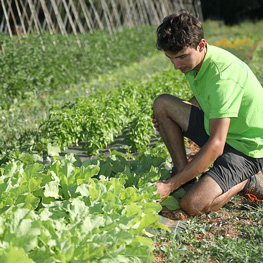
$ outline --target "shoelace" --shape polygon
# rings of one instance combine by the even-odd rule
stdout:
[[[246,197],[252,201],[252,202],[256,202],[261,201],[257,198],[259,197],[257,193],[258,192],[256,192],[252,189],[244,196]]]

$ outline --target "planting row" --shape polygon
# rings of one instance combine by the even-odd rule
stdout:
[[[63,107],[56,107],[51,110],[48,119],[39,127],[42,131],[42,139],[41,143],[50,143],[59,145],[63,150],[73,144],[77,144],[82,141],[85,149],[89,154],[97,154],[99,150],[107,146],[114,141],[114,138],[123,132],[125,143],[130,146],[132,151],[136,151],[141,147],[149,142],[152,135],[153,137],[153,127],[151,118],[153,101],[159,94],[166,93],[170,93],[182,97],[186,99],[191,97],[191,92],[182,74],[174,72],[173,70],[168,70],[161,74],[157,75],[147,82],[139,84],[133,83],[127,83],[122,87],[117,89],[111,90],[106,93],[97,93],[96,95],[78,99],[73,103],[64,105]]]
[[[97,160],[81,162],[77,157],[69,155],[50,164],[44,163],[38,155],[22,154],[17,156],[17,160],[0,167],[1,176],[0,187],[0,258],[1,262],[89,262],[152,262],[154,245],[152,239],[147,236],[147,227],[168,230],[165,226],[160,224],[158,213],[161,209],[161,205],[157,201],[159,196],[153,183],[170,175],[165,168],[165,158],[159,157],[154,157],[154,153],[150,155],[140,154],[137,159],[129,160],[123,155],[116,152],[110,157]]]
[[[112,71],[120,66],[127,65],[139,60],[156,52],[155,47],[155,31],[153,27],[140,27],[136,28],[125,28],[111,36],[108,32],[100,31],[90,34],[78,35],[83,48],[79,48],[73,36],[64,37],[59,35],[52,35],[46,34],[40,35],[23,35],[21,45],[17,39],[2,38],[2,53],[0,57],[0,65],[1,69],[0,76],[1,81],[0,88],[0,95],[2,99],[0,103],[0,109],[7,108],[18,100],[25,99],[31,96],[40,97],[47,94],[51,94],[59,88],[65,89],[65,87],[89,81],[91,78],[106,72]],[[42,49],[44,44],[45,50]],[[39,45],[42,41],[43,45]]]

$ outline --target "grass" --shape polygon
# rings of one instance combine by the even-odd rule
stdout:
[[[263,251],[262,238],[263,230],[262,226],[263,220],[263,214],[262,216],[263,207],[262,203],[255,206],[244,199],[239,197],[234,197],[225,207],[218,212],[213,212],[207,215],[192,218],[188,221],[188,225],[185,233],[181,236],[174,236],[172,233],[164,237],[158,236],[155,241],[157,245],[155,255],[155,262],[243,262],[262,262],[263,258]]]

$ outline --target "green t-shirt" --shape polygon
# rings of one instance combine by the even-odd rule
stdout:
[[[190,84],[192,90],[205,115],[204,123],[206,132],[209,134],[209,119],[222,118],[228,117],[231,118],[230,125],[227,137],[227,143],[239,151],[247,155],[255,158],[259,158],[263,157],[263,88],[253,73],[247,65],[239,59],[227,51],[215,46],[211,46],[207,44],[207,53],[198,74],[193,70],[185,74]]]

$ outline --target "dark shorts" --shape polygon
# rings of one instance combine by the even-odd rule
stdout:
[[[246,155],[238,151],[226,143],[223,154],[216,159],[212,167],[206,172],[203,174],[208,175],[214,179],[220,186],[224,193],[237,184],[247,179],[253,175],[259,172],[263,167],[263,158],[253,158]],[[198,107],[192,106],[188,130],[183,133],[185,137],[189,138],[201,147],[206,143],[209,138],[205,130],[204,125],[204,113]]]

